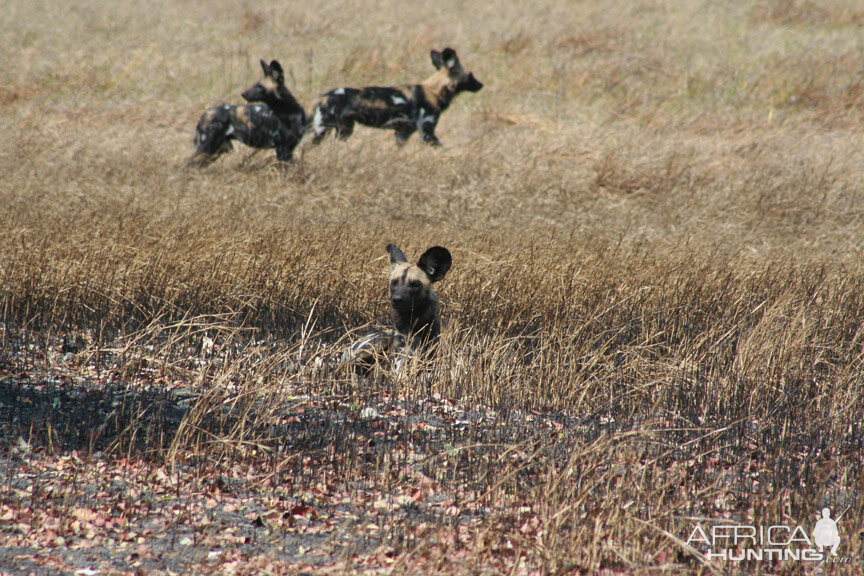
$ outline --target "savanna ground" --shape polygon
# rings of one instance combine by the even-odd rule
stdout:
[[[305,573],[590,574],[857,574],[864,570],[864,267],[864,6],[839,0],[532,2],[202,2],[10,1],[0,20],[0,267],[2,310],[0,388],[0,572],[12,574]],[[360,128],[348,142],[327,141],[288,169],[242,146],[204,170],[186,169],[195,122],[205,107],[233,101],[260,76],[259,58],[279,58],[301,103],[335,86],[418,82],[432,73],[428,50],[453,46],[486,88],[458,98],[439,124],[440,150],[412,141],[399,150],[389,133]],[[385,244],[399,244],[412,258],[434,243],[450,248],[455,265],[440,287],[445,328],[438,357],[427,371],[351,379],[333,361],[349,338],[387,319]],[[839,517],[841,563],[708,560],[706,545],[685,543],[696,525],[813,526],[824,505]]]

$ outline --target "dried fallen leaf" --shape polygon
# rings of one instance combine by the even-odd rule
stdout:
[[[311,519],[318,517],[316,511],[312,508],[306,505],[298,504],[291,508],[289,512],[291,516],[299,516]]]

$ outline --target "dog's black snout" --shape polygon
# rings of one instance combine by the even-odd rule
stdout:
[[[466,87],[467,91],[476,92],[482,89],[484,85],[478,80],[474,76],[472,72],[469,76],[468,81]]]
[[[242,92],[241,95],[245,100],[249,102],[262,101],[265,97],[267,93],[266,89],[259,84],[257,84]]]
[[[394,308],[399,309],[403,309],[410,306],[410,298],[405,295],[401,293],[395,293],[391,295],[391,303]]]

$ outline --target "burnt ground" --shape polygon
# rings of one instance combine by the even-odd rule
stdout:
[[[543,458],[567,464],[573,440],[586,441],[603,433],[603,425],[557,415],[543,415],[465,406],[447,399],[395,397],[379,390],[352,394],[288,395],[279,417],[238,439],[235,424],[260,408],[232,404],[231,392],[220,398],[225,407],[202,416],[195,410],[210,402],[206,386],[179,385],[154,372],[137,374],[132,382],[117,381],[116,358],[100,358],[99,365],[59,340],[53,350],[6,355],[0,368],[0,532],[0,566],[9,574],[130,573],[287,573],[389,570],[410,564],[414,570],[448,557],[458,573],[460,556],[469,556],[477,538],[501,557],[481,560],[482,566],[510,565],[519,554],[502,529],[499,543],[489,526],[521,524],[528,513],[510,499],[498,501],[498,470],[516,470],[506,482],[531,483],[539,473],[531,463]],[[179,448],[173,444],[182,421],[193,418],[204,433]]]
[[[860,473],[861,436],[855,435],[830,453],[807,435],[780,442],[770,417],[722,423],[668,414],[615,419],[610,413],[578,416],[406,394],[387,376],[345,381],[325,371],[310,381],[281,360],[270,365],[260,382],[232,366],[255,368],[278,353],[277,346],[242,355],[240,348],[201,368],[201,349],[183,347],[158,357],[171,346],[128,343],[100,351],[57,336],[46,345],[17,339],[0,361],[0,563],[2,574],[299,574],[304,573],[525,574],[724,573],[682,542],[696,519],[781,518],[806,522],[816,497],[802,494],[802,486],[819,482],[836,492],[835,509],[854,507],[854,476]],[[748,563],[737,568],[768,573],[809,573],[810,567]],[[835,471],[846,461],[843,479]],[[854,531],[854,519],[843,530]]]

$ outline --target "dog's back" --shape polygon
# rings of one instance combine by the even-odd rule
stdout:
[[[274,146],[273,133],[279,129],[279,123],[267,105],[259,104],[240,106],[226,104],[209,109],[202,115],[196,127],[194,142],[196,149],[195,154],[203,164],[211,162],[220,155],[232,149],[232,140],[238,140],[249,146],[256,148],[270,148]]]

